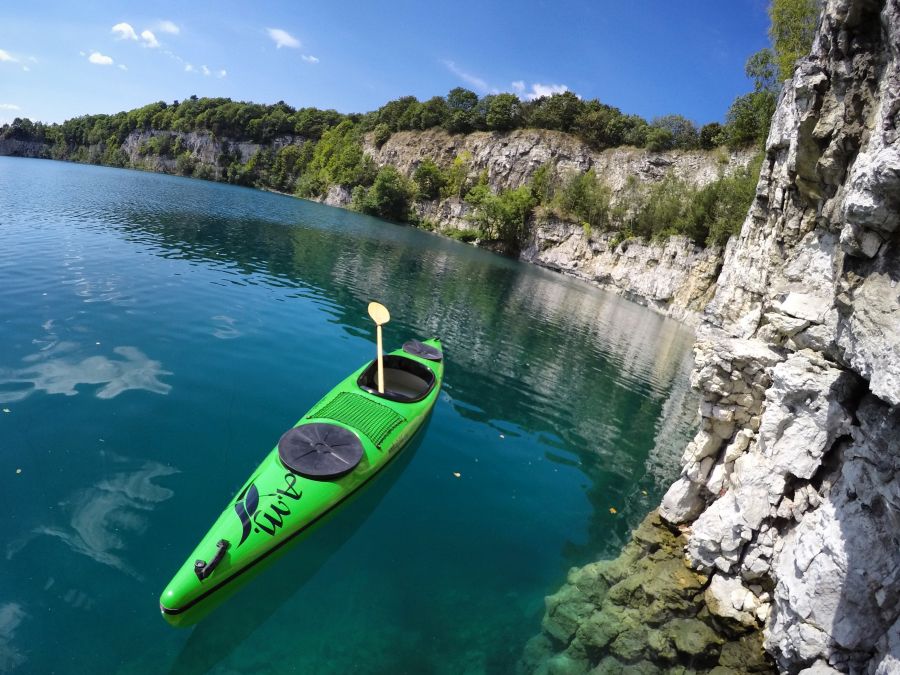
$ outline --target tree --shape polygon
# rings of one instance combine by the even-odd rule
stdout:
[[[774,113],[776,102],[775,96],[771,92],[761,91],[747,94],[739,97],[733,102],[726,115],[726,124],[724,132],[725,141],[730,148],[734,149],[754,144],[764,144],[768,132],[771,118]]]
[[[646,134],[645,141],[645,147],[652,151],[658,152],[668,150],[674,148],[674,137],[671,131],[662,127],[650,126]]]
[[[769,33],[773,44],[777,62],[779,79],[783,81],[792,77],[796,61],[809,53],[814,38],[819,4],[817,0],[771,0],[769,15],[771,23]]]
[[[441,191],[447,183],[447,178],[443,171],[429,158],[425,158],[416,169],[413,175],[413,180],[417,188],[416,197],[423,200],[432,200],[437,199],[440,195]]]
[[[503,93],[491,97],[487,110],[485,118],[486,124],[489,129],[499,131],[508,131],[517,127],[521,124],[522,116],[522,107],[521,102],[515,94]]]
[[[381,148],[387,141],[392,134],[390,127],[384,123],[380,123],[375,126],[373,133],[373,140],[377,148]]]
[[[393,166],[387,165],[379,170],[371,187],[365,192],[354,190],[354,207],[366,213],[384,218],[400,221],[406,220],[408,216],[411,191],[408,182]]]
[[[770,92],[777,95],[780,89],[780,83],[776,76],[778,67],[774,53],[770,48],[765,48],[755,53],[749,57],[745,65],[745,74],[754,81],[754,91],[760,92],[763,91]]]
[[[515,252],[520,248],[527,234],[527,219],[537,202],[530,186],[525,185],[513,190],[506,190],[497,195],[492,194],[489,190],[479,190],[476,197],[473,201],[477,208],[471,217],[486,238],[494,239],[501,242],[509,252]]]
[[[533,127],[551,129],[568,132],[574,129],[576,119],[583,111],[584,105],[580,98],[572,92],[566,91],[562,93],[539,97],[531,103],[526,112],[526,118],[529,125]]]
[[[441,126],[445,124],[449,116],[450,112],[447,102],[443,97],[435,96],[422,104],[418,128],[423,130]]]
[[[702,149],[709,150],[714,148],[721,144],[723,129],[722,125],[717,122],[712,122],[701,127],[699,135],[699,144]]]
[[[696,127],[692,121],[680,115],[673,114],[655,118],[651,124],[652,127],[667,130],[671,135],[671,147],[686,149],[691,149],[699,146],[699,137]]]
[[[461,87],[456,87],[449,92],[447,96],[447,105],[451,111],[461,111],[468,112],[474,109],[479,100],[477,94],[471,91]]]

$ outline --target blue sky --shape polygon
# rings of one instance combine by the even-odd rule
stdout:
[[[295,107],[314,106],[348,112],[371,110],[391,99],[410,94],[425,99],[461,85],[483,94],[495,91],[518,91],[523,98],[564,88],[647,117],[678,112],[700,123],[722,119],[732,98],[751,89],[742,69],[748,55],[767,45],[766,0],[632,0],[481,2],[466,0],[436,3],[407,0],[388,2],[232,2],[69,2],[35,1],[6,4],[0,12],[0,124],[18,116],[54,122],[86,113],[115,113],[158,100],[184,99],[192,94],[271,103],[282,99]]]

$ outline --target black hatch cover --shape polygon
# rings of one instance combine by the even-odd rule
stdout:
[[[429,345],[427,345],[417,340],[413,339],[404,343],[402,349],[409,354],[433,361],[441,361],[443,356],[441,351]]]
[[[326,423],[310,423],[293,428],[283,434],[278,444],[279,457],[284,465],[292,471],[304,477],[321,480],[335,478],[345,475],[358,465],[364,452],[363,447],[356,435],[343,427]]]

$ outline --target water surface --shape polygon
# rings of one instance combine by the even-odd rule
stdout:
[[[511,671],[527,638],[539,631],[544,596],[560,585],[569,567],[615,553],[676,472],[678,454],[692,428],[694,404],[687,387],[692,335],[671,321],[588,285],[411,228],[291,198],[241,188],[153,174],[36,160],[0,158],[0,492],[5,536],[0,551],[0,672],[505,673]],[[384,302],[393,313],[384,335],[388,350],[410,337],[442,336],[447,357],[444,391],[417,450],[376,488],[195,628],[176,631],[160,618],[156,602],[161,589],[278,437],[327,390],[374,353],[372,328],[364,310],[370,298]]]

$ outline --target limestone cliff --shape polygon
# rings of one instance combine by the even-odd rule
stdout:
[[[711,298],[721,266],[723,250],[718,246],[700,247],[685,236],[673,236],[662,242],[646,242],[639,239],[620,241],[611,233],[594,235],[579,225],[550,219],[534,221],[529,240],[520,255],[521,259],[583,279],[689,325],[696,325],[703,309]]]
[[[692,523],[687,549],[694,567],[710,571],[729,585],[759,583],[772,589],[771,610],[765,623],[766,645],[783,669],[793,671],[816,662],[842,671],[895,673],[900,667],[900,357],[900,145],[896,123],[900,120],[900,3],[829,0],[811,54],[802,63],[781,97],[767,145],[767,155],[755,201],[738,240],[731,246],[697,346],[696,383],[704,397],[702,430],[686,451],[683,475],[664,498],[662,513],[672,523]]]
[[[623,195],[630,180],[645,184],[657,182],[670,175],[696,186],[702,186],[749,164],[755,151],[671,151],[662,153],[627,147],[595,151],[571,135],[547,130],[526,129],[505,133],[479,132],[467,135],[451,135],[441,131],[395,133],[379,148],[369,135],[363,147],[379,166],[391,164],[409,177],[426,157],[446,167],[458,156],[469,156],[469,173],[473,179],[484,171],[494,192],[527,184],[539,167],[551,164],[558,178],[593,170],[612,190],[614,201]],[[710,300],[721,264],[722,250],[718,247],[701,248],[684,237],[673,237],[665,242],[621,241],[613,234],[587,234],[580,224],[537,216],[530,223],[530,236],[522,250],[520,259],[579,277],[691,325],[697,324],[700,312]],[[413,207],[420,219],[427,219],[441,231],[470,228],[470,207],[457,197],[443,200],[417,203]],[[345,207],[351,199],[347,190],[333,189],[324,203]]]
[[[737,622],[762,629],[765,646],[782,672],[900,673],[900,277],[900,8],[898,0],[827,0],[812,50],[785,86],[773,122],[757,194],[739,237],[730,241],[718,283],[699,330],[692,382],[702,395],[702,428],[684,452],[682,475],[666,494],[660,512],[664,519],[684,532],[689,566],[708,577],[704,600],[712,625]],[[554,645],[565,653],[573,643]],[[548,660],[537,666],[549,672]]]

